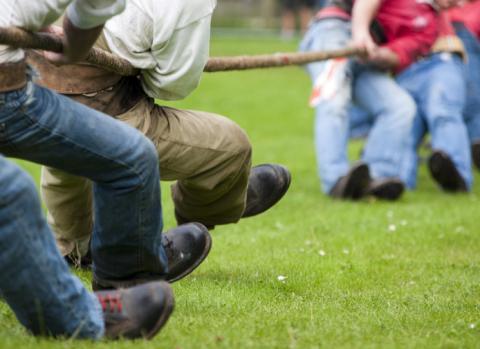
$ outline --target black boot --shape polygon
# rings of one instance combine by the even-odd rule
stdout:
[[[476,168],[480,170],[480,141],[476,140],[478,141],[473,142],[471,147],[472,157],[473,162]]]
[[[352,166],[347,174],[339,179],[331,190],[329,194],[331,197],[339,199],[345,199],[356,200],[360,199],[364,196],[370,182],[370,177],[368,165],[362,162],[358,162]]]
[[[169,264],[168,266],[169,270],[165,278],[169,282],[174,282],[183,278],[195,270],[205,259],[208,255],[212,244],[212,240],[207,228],[199,223],[189,223],[174,228],[163,234],[163,243],[168,259]]]
[[[276,164],[263,164],[251,168],[247,190],[246,207],[242,217],[243,218],[254,216],[264,212],[276,204],[286,193],[291,183],[291,175],[289,171],[286,167]]]
[[[450,192],[467,192],[467,186],[464,180],[455,166],[455,165],[449,156],[444,152],[439,150],[435,150],[429,159],[428,164],[430,172],[435,181],[440,185],[443,190]]]
[[[127,289],[104,291],[100,291],[95,293],[101,305],[103,313],[105,325],[105,337],[112,339],[125,338],[133,339],[138,338],[150,339],[154,337],[167,321],[173,310],[174,306],[174,299],[172,290],[168,283],[164,282],[154,282]]]
[[[148,270],[141,274],[127,279],[121,279],[109,280],[98,277],[94,272],[92,283],[92,288],[95,290],[124,288],[156,280],[165,280],[169,282],[174,282],[179,280],[191,273],[203,262],[208,255],[212,244],[212,240],[207,228],[199,223],[189,223],[174,228],[164,233],[162,243],[168,259],[168,272],[166,275],[156,274]]]

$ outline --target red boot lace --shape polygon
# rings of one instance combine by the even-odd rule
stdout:
[[[117,312],[121,313],[122,311],[122,303],[120,297],[121,296],[117,293],[118,294],[108,294],[104,295],[100,294],[97,294],[97,297],[101,305],[104,312],[108,310],[111,312]]]

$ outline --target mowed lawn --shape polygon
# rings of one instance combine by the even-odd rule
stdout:
[[[93,342],[38,340],[27,335],[5,304],[0,304],[0,348],[193,348],[480,348],[480,177],[476,176],[477,184],[473,193],[466,195],[446,195],[436,187],[422,163],[418,191],[405,195],[398,203],[367,201],[355,203],[333,201],[321,193],[314,158],[312,134],[313,112],[307,105],[310,81],[299,67],[245,72],[205,74],[198,90],[184,102],[170,104],[179,107],[211,111],[228,116],[245,128],[254,146],[254,163],[277,162],[289,166],[293,176],[292,187],[282,202],[264,215],[242,221],[238,224],[218,227],[212,232],[214,243],[209,259],[191,276],[174,285],[177,307],[165,329],[151,342],[139,341]],[[296,43],[286,43],[272,39],[216,37],[213,42],[212,55],[226,55],[296,50]],[[165,228],[175,225],[168,185],[163,185]],[[22,163],[39,182],[39,168],[35,165]],[[349,148],[353,159],[357,157],[362,144],[356,142]],[[89,287],[90,273],[81,273],[81,277]]]

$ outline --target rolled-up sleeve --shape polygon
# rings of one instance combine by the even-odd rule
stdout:
[[[96,27],[106,22],[110,18],[122,12],[125,8],[125,0],[74,0],[67,9],[67,15],[72,24],[81,29],[88,29]]]
[[[209,56],[210,26],[211,16],[209,15],[181,29],[177,30],[168,42],[159,42],[155,37],[152,52],[156,64],[153,68],[142,70],[142,83],[144,91],[151,97],[166,100],[175,100],[184,98],[194,90],[198,85],[204,68]]]

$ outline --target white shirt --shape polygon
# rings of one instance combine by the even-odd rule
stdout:
[[[106,20],[119,13],[125,8],[125,0],[0,0],[0,27],[4,27],[17,26],[32,31],[36,31],[47,26],[52,23],[67,9],[67,15],[74,26],[83,29],[88,29],[103,24]],[[23,50],[13,49],[0,44],[0,63],[20,61],[24,56]]]
[[[209,47],[211,18],[216,5],[216,0],[127,0],[126,10],[106,23],[104,33],[108,46],[113,53],[127,60],[141,70],[142,85],[144,90],[150,97],[166,100],[182,99],[197,87],[202,73],[209,56]]]

